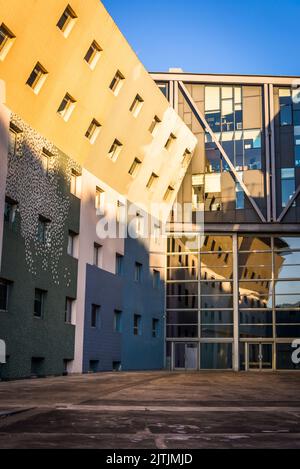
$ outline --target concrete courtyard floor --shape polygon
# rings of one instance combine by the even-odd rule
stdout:
[[[187,373],[143,372],[139,373],[111,373],[0,383],[0,448],[83,448],[116,449],[175,449],[208,448],[300,448],[300,373],[251,373],[247,374],[221,373]]]

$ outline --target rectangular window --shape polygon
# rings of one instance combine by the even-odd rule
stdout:
[[[158,338],[159,336],[159,320],[154,318],[152,320],[152,337],[154,338]]]
[[[284,88],[279,90],[280,113],[280,124],[281,126],[285,126],[292,125],[293,121],[292,102],[292,100],[291,89],[284,89]]]
[[[153,236],[155,244],[159,244],[160,243],[161,229],[160,225],[155,225],[154,227],[154,231]]]
[[[115,96],[117,96],[119,93],[123,85],[125,78],[120,71],[117,71],[111,83],[109,88],[111,89]]]
[[[118,310],[115,310],[114,313],[114,328],[115,332],[121,333],[122,331],[122,312]]]
[[[42,318],[44,314],[45,298],[46,292],[42,290],[38,289],[35,289],[34,309],[34,317],[41,318]]]
[[[125,204],[119,200],[117,201],[116,212],[116,219],[117,223],[125,223],[126,219],[126,217]]]
[[[94,266],[99,267],[97,268],[102,268],[103,260],[102,262],[103,247],[100,245],[96,243],[94,245],[94,249],[93,262]]]
[[[101,187],[96,187],[95,203],[95,207],[97,212],[97,215],[104,215],[105,213],[105,201],[106,195],[105,191],[100,188]]]
[[[9,133],[9,151],[10,155],[15,156],[17,149],[18,138],[19,138],[22,133],[22,130],[15,125],[15,124],[11,122],[10,124]]]
[[[0,279],[0,311],[3,312],[9,311],[8,310],[8,306],[9,286],[9,282],[3,279]]]
[[[130,168],[129,173],[132,177],[135,177],[137,174],[140,168],[142,163],[140,159],[136,158],[135,159],[132,164]]]
[[[5,202],[4,217],[4,221],[10,224],[12,224],[15,222],[15,218],[18,205],[16,202],[11,199],[7,197],[6,196]]]
[[[89,363],[89,372],[92,373],[97,373],[99,370],[99,360],[90,360]]]
[[[161,279],[160,275],[160,271],[156,270],[153,270],[153,288],[155,289],[159,289],[160,287],[160,283]]]
[[[134,117],[138,117],[139,114],[143,106],[144,102],[143,98],[139,95],[137,95],[134,100],[130,108],[130,113],[131,111],[134,116]]]
[[[154,173],[152,173],[148,181],[147,186],[146,184],[147,189],[153,188],[158,180],[158,175]]]
[[[157,85],[160,90],[166,98],[167,99],[169,100],[169,83],[165,82],[157,82]]]
[[[293,196],[295,192],[295,169],[293,168],[282,168],[281,171],[281,176],[282,182],[281,180],[282,194],[282,208],[286,207],[290,200]]]
[[[38,224],[38,228],[37,237],[39,242],[43,244],[45,244],[47,241],[48,228],[50,223],[51,222],[47,219],[41,216],[39,216]]]
[[[48,175],[50,167],[51,159],[53,156],[47,149],[43,148],[42,155],[41,154],[42,164],[42,168],[45,175]]]
[[[75,108],[76,104],[76,100],[68,93],[67,92],[61,103],[57,111],[60,116],[67,122],[71,116]]]
[[[73,310],[74,300],[70,298],[66,298],[65,307],[65,323],[70,324],[72,324],[73,316]]]
[[[142,334],[142,320],[141,315],[135,314],[134,315],[134,326],[133,331],[135,336],[141,336]]]
[[[174,188],[171,186],[170,185],[165,193],[164,197],[164,201],[169,201],[172,196],[174,192]]]
[[[124,256],[120,254],[116,254],[116,275],[120,275],[119,276],[123,275],[123,272]]]
[[[101,126],[99,122],[95,119],[93,119],[85,135],[88,140],[89,140],[91,144],[94,144],[100,132],[101,128]]]
[[[177,137],[172,133],[171,133],[165,145],[165,147],[168,151],[169,150],[175,141]]]
[[[35,66],[30,75],[26,83],[28,85],[32,88],[35,94],[38,94],[46,80],[48,73],[46,69],[38,62]]]
[[[142,273],[143,265],[141,263],[137,262],[135,264],[135,273],[134,278],[135,282],[140,283],[141,283],[142,279]]]
[[[14,42],[15,36],[6,26],[3,22],[0,27],[0,60],[4,60]]]
[[[183,155],[182,161],[182,165],[183,167],[187,167],[189,164],[191,160],[192,154],[190,150],[186,149]]]
[[[86,61],[92,70],[94,70],[100,57],[102,50],[101,48],[96,41],[93,41],[85,56],[84,60]]]
[[[153,136],[156,135],[159,125],[161,122],[161,120],[157,117],[159,116],[155,116],[153,120],[149,129],[149,131]]]
[[[237,210],[244,209],[245,207],[245,201],[244,192],[240,184],[240,183],[237,182],[236,185],[236,208]]]
[[[100,311],[101,307],[98,305],[92,304],[91,311],[91,327],[94,328],[100,328]]]
[[[80,197],[80,184],[81,176],[76,170],[72,170],[71,172],[70,183],[70,193],[77,197]]]
[[[71,257],[76,257],[76,244],[78,236],[79,235],[73,232],[74,231],[69,231],[68,238],[68,242],[67,251],[68,255],[73,256]]]
[[[67,38],[69,35],[75,24],[77,17],[77,16],[74,11],[69,4],[64,11],[57,24],[57,27],[62,31],[63,35]]]
[[[109,151],[108,157],[114,162],[116,161],[119,156],[122,149],[122,144],[119,140],[115,139],[114,142]]]

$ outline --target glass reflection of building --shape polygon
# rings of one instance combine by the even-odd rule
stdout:
[[[161,83],[168,83],[168,96],[184,120],[198,138],[199,144],[177,199],[179,203],[192,203],[194,214],[202,212],[204,220],[204,231],[192,238],[179,233],[168,239],[166,303],[166,349],[167,365],[172,369],[297,370],[300,366],[292,361],[293,341],[300,338],[300,203],[294,195],[300,183],[300,93],[292,87],[292,78],[289,85],[276,83],[276,78],[246,77],[220,77],[220,84],[215,77],[171,73],[158,76]],[[216,140],[221,145],[227,157],[222,154]],[[206,126],[210,126],[214,139]],[[250,197],[245,193],[243,184],[249,193]]]

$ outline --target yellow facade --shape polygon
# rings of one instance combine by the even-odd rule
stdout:
[[[9,0],[0,0],[0,24],[4,24],[15,36],[12,45],[5,58],[0,61],[0,79],[6,83],[6,104],[12,111],[20,116],[35,129],[91,172],[132,201],[142,203],[161,202],[169,185],[176,186],[169,203],[174,200],[185,171],[182,167],[182,157],[187,147],[192,153],[196,144],[196,139],[170,106],[123,36],[99,0],[71,0],[70,5],[76,16],[73,28],[67,38],[56,25],[68,4],[66,0]],[[48,72],[38,94],[26,83],[37,62]],[[76,100],[74,111],[66,123],[57,111],[67,92]],[[101,48],[99,59],[93,71],[84,58],[94,40]],[[92,145],[85,134],[94,118],[102,125],[97,141]],[[110,85],[117,70],[123,75],[122,87],[117,97],[110,89]],[[115,163],[107,156],[115,139],[122,143],[122,150]],[[159,183],[155,191],[146,191],[145,187],[152,171],[159,175]],[[137,94],[145,101],[140,112],[136,118],[130,108]],[[138,177],[134,179],[128,172],[135,157],[143,163]],[[149,129],[155,115],[162,121],[156,136],[152,136]],[[172,148],[169,152],[163,147],[172,131],[177,138]]]

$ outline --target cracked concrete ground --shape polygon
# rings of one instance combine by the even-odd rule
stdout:
[[[300,448],[300,373],[251,373],[247,374],[223,373],[187,373],[144,372],[140,373],[112,373],[0,383],[0,448],[90,448],[113,449],[157,449],[229,448]]]

